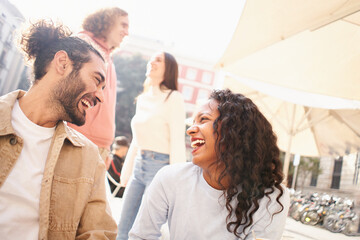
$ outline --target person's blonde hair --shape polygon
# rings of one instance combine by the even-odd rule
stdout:
[[[84,20],[82,26],[83,29],[90,32],[94,34],[94,36],[98,38],[102,38],[106,40],[106,37],[110,31],[112,26],[114,25],[116,20],[120,17],[124,16],[128,16],[127,12],[117,7],[112,7],[114,8],[107,8],[101,9],[87,16]]]

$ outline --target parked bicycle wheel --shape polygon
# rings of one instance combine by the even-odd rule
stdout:
[[[303,213],[300,219],[301,222],[307,225],[312,225],[312,226],[317,224],[320,220],[320,216],[318,215],[317,211],[313,210],[309,211],[307,211]]]

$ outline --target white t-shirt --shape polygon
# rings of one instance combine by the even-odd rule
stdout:
[[[12,124],[17,136],[21,137],[24,141],[23,148],[18,159],[9,175],[0,190],[0,237],[2,240],[25,239],[29,240],[34,239],[38,239],[39,227],[39,204],[41,184],[46,161],[52,138],[54,134],[55,128],[47,128],[37,125],[28,119],[22,111],[17,100],[16,100],[12,113]]]
[[[226,219],[228,212],[225,206],[225,201],[222,191],[213,188],[204,180],[201,168],[191,163],[184,163],[167,166],[161,169],[157,174],[150,185],[145,195],[140,209],[133,226],[129,234],[131,240],[138,239],[159,239],[161,225],[168,221],[171,240],[182,240],[186,239],[191,240],[205,240],[214,239],[229,240],[238,239],[234,234],[227,231],[226,226]],[[271,215],[281,209],[276,200],[279,190],[275,190],[270,196],[270,204],[267,197],[260,199],[259,208],[253,216],[253,224],[243,232],[241,226],[239,229],[242,238],[247,240],[252,239],[251,230],[255,231],[256,236],[274,240],[280,240],[283,232],[290,202],[288,190],[283,187],[284,193],[280,200],[284,207],[282,212],[273,216]]]

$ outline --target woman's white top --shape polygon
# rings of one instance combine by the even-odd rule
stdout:
[[[170,239],[175,240],[202,240],[215,239],[228,240],[239,239],[234,234],[227,231],[226,226],[226,219],[228,212],[225,206],[225,201],[222,191],[214,189],[207,183],[203,177],[203,172],[201,168],[191,163],[185,163],[164,167],[160,169],[147,190],[144,197],[139,211],[133,226],[129,234],[131,240],[144,239],[150,240],[159,238],[161,234],[160,230],[161,226],[168,220]],[[253,224],[244,231],[242,227],[239,228],[239,232],[242,239],[253,240],[252,233],[253,229],[257,237],[275,240],[281,240],[290,203],[288,189],[282,186],[285,194],[279,199],[284,208],[282,212],[274,215],[273,214],[281,209],[280,205],[275,201],[280,191],[277,189],[267,197],[262,198],[259,202],[259,209],[253,214]]]
[[[134,161],[136,154],[139,149],[144,150],[149,150],[170,155],[170,164],[182,162],[186,162],[185,147],[185,109],[183,97],[179,91],[173,91],[168,98],[170,90],[166,89],[161,89],[157,86],[151,86],[149,90],[138,97],[137,102],[135,115],[132,120],[131,124],[133,139],[129,148],[121,174],[121,183],[125,186],[132,173]]]

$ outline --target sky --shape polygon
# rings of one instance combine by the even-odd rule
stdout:
[[[74,32],[81,30],[81,22],[86,15],[95,11],[99,8],[117,6],[125,10],[129,13],[130,33],[139,36],[161,41],[167,45],[173,46],[174,55],[176,53],[206,62],[214,65],[222,55],[231,39],[236,27],[246,0],[116,0],[63,0],[59,1],[47,0],[8,0],[17,7],[27,20],[35,20],[41,18],[50,18],[56,21],[60,21],[69,27]]]

